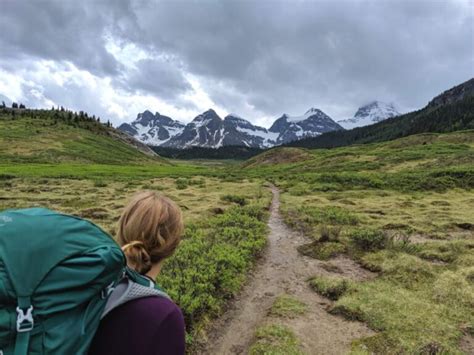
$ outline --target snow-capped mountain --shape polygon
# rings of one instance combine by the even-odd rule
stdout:
[[[162,145],[167,142],[172,138],[182,133],[185,127],[185,124],[158,113],[154,114],[148,110],[138,114],[136,120],[130,123],[124,123],[118,127],[118,129],[124,131],[138,140],[146,144],[155,146]]]
[[[338,121],[338,123],[346,129],[350,129],[370,125],[382,121],[388,118],[393,117],[400,115],[400,114],[392,103],[386,103],[379,101],[374,101],[370,103],[359,108],[355,114],[353,118]]]
[[[303,116],[291,116],[284,114],[274,122],[269,131],[279,134],[276,143],[278,145],[301,139],[307,137],[314,137],[326,132],[344,129],[321,110],[315,108],[311,108]]]
[[[223,146],[241,146],[266,148],[282,144],[305,137],[316,136],[326,132],[343,128],[321,111],[317,109],[310,109],[302,116],[294,117],[285,114],[276,120],[270,129],[265,128],[254,125],[247,120],[235,114],[230,114],[222,120],[214,110],[210,109],[194,118],[189,124],[184,125],[168,117],[146,111],[138,116],[136,120],[130,124],[122,124],[119,129],[126,132],[142,142],[151,145],[183,149],[195,146],[203,147],[216,148]]]
[[[177,148],[186,148],[194,146],[218,148],[223,145],[224,133],[224,129],[222,120],[213,109],[211,109],[195,117],[191,122],[187,124],[182,132],[168,141],[162,146]]]
[[[255,126],[248,121],[234,114],[230,114],[222,120],[212,108],[192,120],[184,129],[182,133],[174,137],[167,142],[162,146],[182,149],[194,146],[216,148],[223,146],[269,147],[274,145],[278,135],[270,132],[266,129],[261,127]]]
[[[244,145],[250,147],[254,147],[267,148],[275,145],[278,137],[278,133],[270,132],[265,128],[253,125],[248,121],[234,114],[230,114],[224,118],[224,126],[226,134],[224,141],[224,145]]]

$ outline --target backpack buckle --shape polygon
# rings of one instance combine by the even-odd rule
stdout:
[[[26,309],[26,314],[24,310],[19,307],[16,307],[17,315],[17,319],[16,324],[17,332],[25,332],[30,331],[33,329],[34,325],[33,315],[32,314],[33,310],[33,306],[30,306],[30,307]]]
[[[101,291],[101,297],[102,299],[106,299],[111,295],[115,288],[114,282],[112,282]]]

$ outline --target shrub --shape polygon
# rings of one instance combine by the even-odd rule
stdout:
[[[371,251],[383,249],[387,243],[387,238],[386,234],[381,231],[377,230],[369,229],[358,229],[351,233],[351,238],[354,244],[359,248],[365,251]]]
[[[315,258],[321,260],[327,260],[331,258],[346,251],[346,247],[342,244],[337,242],[323,242],[325,243],[317,241],[310,243],[299,246],[297,249],[301,254]]]
[[[107,187],[108,185],[107,183],[101,180],[95,180],[94,183],[94,187]]]
[[[339,241],[340,236],[341,232],[341,227],[338,226],[334,227],[325,226],[321,226],[320,231],[319,243],[320,242],[325,242],[332,241],[336,242]]]
[[[188,186],[188,180],[183,178],[179,178],[175,181],[176,187],[179,190],[186,189]]]
[[[183,311],[189,331],[193,330],[197,323],[209,316],[217,314],[224,302],[238,291],[255,257],[265,247],[267,227],[264,221],[255,217],[256,210],[264,207],[251,205],[243,207],[234,206],[217,215],[193,225],[187,225],[184,238],[175,255],[167,261],[167,266],[158,278],[159,282],[179,305]]]
[[[221,196],[221,200],[233,203],[235,203],[241,206],[245,206],[247,203],[247,201],[245,197],[238,195],[226,194],[228,195],[225,195]]]
[[[336,300],[340,298],[345,292],[349,290],[350,286],[349,281],[340,277],[316,276],[309,281],[310,286],[319,294],[332,300]]]
[[[16,178],[16,176],[15,175],[2,173],[1,175],[0,173],[0,180],[7,180]]]

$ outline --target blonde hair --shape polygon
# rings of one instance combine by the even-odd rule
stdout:
[[[117,238],[127,259],[127,264],[141,274],[146,274],[154,264],[172,255],[176,248],[180,242],[183,231],[183,227],[182,214],[180,208],[170,199],[151,191],[144,191],[135,195],[125,208],[119,220]]]

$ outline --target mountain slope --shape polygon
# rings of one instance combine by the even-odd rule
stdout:
[[[222,120],[214,110],[210,109],[194,118],[191,122],[184,126],[168,117],[157,114],[155,115],[148,111],[138,115],[136,120],[129,124],[122,124],[119,129],[141,141],[152,146],[158,146],[177,149],[186,149],[191,147],[218,148],[225,146],[239,146],[264,149],[306,137],[313,137],[332,130],[344,129],[321,111],[317,109],[310,109],[303,116],[293,117],[286,114],[276,120],[270,129],[265,128],[254,125],[247,120],[234,114],[230,114]]]
[[[192,146],[209,147],[219,147],[223,145],[224,133],[224,129],[222,120],[214,110],[210,109],[195,118],[185,126],[182,132],[168,141],[164,146],[175,148],[187,148]]]
[[[226,146],[243,146],[255,148],[265,148],[275,145],[278,135],[262,127],[256,126],[252,124],[248,121],[234,114],[230,114],[224,118],[224,127],[226,135],[222,144]]]
[[[394,105],[378,101],[374,101],[370,103],[359,108],[352,118],[347,119],[338,121],[338,123],[346,129],[350,129],[370,125],[382,121],[388,118],[397,116],[400,114],[397,110]]]
[[[268,131],[274,132],[279,134],[275,144],[279,145],[298,140],[307,137],[314,137],[326,132],[340,130],[344,129],[339,124],[334,121],[327,115],[319,109],[311,108],[302,116],[290,116],[286,114],[283,115],[275,121]]]
[[[328,148],[358,144],[386,141],[415,134],[429,132],[450,132],[460,130],[474,129],[474,79],[472,79],[438,96],[434,99],[423,109],[391,118],[369,126],[357,128],[347,131],[339,131],[326,133],[318,137],[306,139],[288,144],[290,146],[313,148]]]
[[[162,145],[180,133],[184,130],[185,125],[178,121],[174,120],[167,116],[161,115],[157,112],[155,115],[147,110],[138,114],[136,120],[130,123],[125,123],[119,126],[118,129],[127,133],[144,143],[151,145]]]
[[[121,164],[126,163],[148,163],[159,162],[168,164],[144,144],[136,141],[124,133],[100,123],[84,114],[76,115],[71,112],[63,111],[14,109],[0,109],[0,160],[1,164],[24,163],[57,163],[61,162]]]

